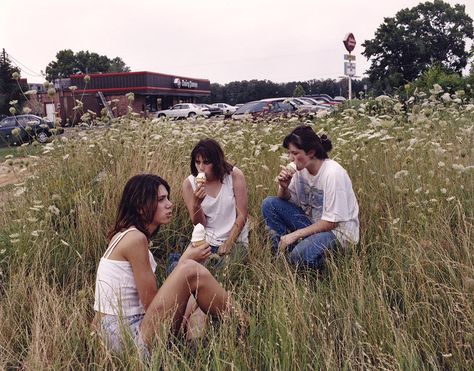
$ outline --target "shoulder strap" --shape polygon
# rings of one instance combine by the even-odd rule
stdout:
[[[133,227],[130,228],[120,233],[113,239],[112,240],[103,256],[104,258],[108,258],[112,252],[113,250],[123,237],[129,232],[133,230],[138,230],[137,228]]]
[[[192,174],[187,177],[189,178],[187,178],[191,185],[193,191],[195,191],[196,187],[195,180],[195,178]]]

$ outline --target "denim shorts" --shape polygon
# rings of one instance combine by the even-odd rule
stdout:
[[[140,354],[144,358],[149,359],[150,355],[147,347],[140,333],[139,328],[145,314],[137,314],[135,315],[127,316],[105,315],[101,318],[100,323],[102,331],[102,335],[104,336],[107,347],[112,351],[118,353],[124,351],[124,345],[129,338],[137,348]]]

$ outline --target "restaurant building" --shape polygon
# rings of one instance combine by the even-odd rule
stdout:
[[[80,119],[81,115],[77,107],[77,101],[82,101],[82,107],[81,112],[93,112],[99,115],[105,106],[109,105],[112,113],[115,117],[127,114],[129,104],[131,104],[133,111],[141,114],[146,117],[152,113],[179,103],[195,103],[199,97],[210,96],[210,80],[143,71],[142,72],[127,72],[88,74],[88,79],[85,74],[71,75],[69,79],[60,79],[55,82],[56,95],[51,96],[46,92],[38,92],[36,99],[39,107],[44,108],[42,113],[50,119],[61,118],[61,125],[76,124]],[[127,97],[127,93],[134,93],[134,100],[130,103]]]

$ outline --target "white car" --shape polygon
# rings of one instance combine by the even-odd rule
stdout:
[[[224,103],[214,103],[213,105],[218,107],[222,109],[224,115],[228,116],[234,114],[237,109],[237,107]]]
[[[156,117],[159,118],[169,117],[172,118],[193,118],[199,116],[208,117],[210,114],[209,110],[205,110],[197,105],[192,103],[180,103],[182,104],[177,104],[166,110],[161,110],[156,112]]]

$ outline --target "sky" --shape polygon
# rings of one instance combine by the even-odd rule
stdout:
[[[0,48],[4,48],[14,63],[22,69],[22,77],[27,77],[29,82],[44,82],[41,73],[59,50],[71,49],[75,52],[86,50],[113,58],[119,56],[134,71],[148,71],[204,79],[223,84],[231,81],[266,79],[276,82],[301,81],[330,78],[335,79],[343,75],[343,56],[347,53],[342,42],[345,35],[350,32],[354,34],[357,44],[353,53],[356,57],[356,75],[361,77],[371,64],[361,55],[363,42],[374,37],[376,31],[386,17],[394,17],[399,10],[416,6],[421,1],[411,0],[238,0],[80,0],[0,0]],[[466,6],[466,12],[474,20],[474,0],[447,0],[451,5],[462,4]]]

